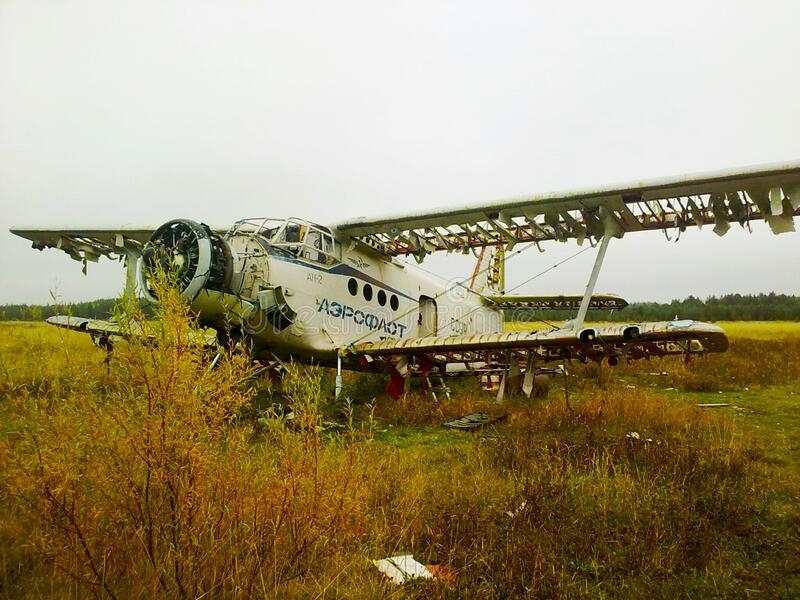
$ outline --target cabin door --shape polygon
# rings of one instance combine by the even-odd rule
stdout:
[[[438,319],[436,302],[433,298],[426,296],[420,296],[419,303],[418,330],[419,337],[434,336],[437,334],[438,326]]]

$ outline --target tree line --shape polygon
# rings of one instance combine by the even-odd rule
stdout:
[[[668,303],[646,302],[635,302],[620,310],[599,310],[589,311],[588,320],[636,322],[670,320],[675,318],[705,321],[760,321],[777,320],[800,321],[800,296],[770,293],[753,295],[731,294],[720,296],[712,296],[704,300],[691,296],[682,300],[675,299]],[[39,321],[58,314],[65,314],[90,318],[105,319],[111,315],[118,299],[100,299],[86,302],[42,305],[12,304],[0,306],[0,321]],[[507,320],[526,321],[552,321],[565,320],[574,316],[574,312],[564,311],[521,309],[508,309],[505,316]]]
[[[0,306],[0,321],[39,321],[55,315],[67,315],[99,319],[108,319],[112,314],[120,299],[100,299],[91,301],[74,303],[40,305],[20,304],[9,304]],[[144,304],[141,299],[140,303]]]

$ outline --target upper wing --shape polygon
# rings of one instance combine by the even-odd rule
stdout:
[[[62,250],[75,260],[97,262],[101,256],[116,258],[130,256],[134,258],[140,256],[144,247],[157,227],[153,226],[112,226],[99,228],[95,227],[77,228],[45,228],[11,227],[11,233],[32,241],[32,247],[36,249],[54,248]],[[211,227],[214,232],[221,233],[227,232],[228,228]]]
[[[70,229],[13,227],[9,230],[16,235],[32,241],[35,249],[56,248],[65,252],[75,260],[84,261],[89,260],[95,262],[102,256],[114,258],[124,256],[130,253],[137,255],[141,254],[142,249],[156,227],[139,227],[122,226],[118,227]]]
[[[691,321],[673,321],[635,324],[621,324],[590,327],[578,330],[567,328],[549,330],[496,333],[459,336],[410,338],[402,340],[392,339],[356,344],[347,350],[352,353],[390,361],[400,356],[426,355],[441,363],[492,362],[491,355],[500,355],[500,362],[528,359],[530,355],[542,362],[571,359],[599,361],[609,357],[634,359],[675,354],[688,354],[727,351],[728,339],[720,327],[710,324]]]
[[[414,254],[420,259],[430,252],[442,250],[447,251],[502,244],[512,245],[519,242],[564,241],[572,237],[582,243],[585,238],[599,239],[607,233],[618,237],[629,231],[684,229],[692,225],[714,224],[714,231],[721,236],[728,230],[730,220],[744,226],[750,219],[765,220],[776,234],[794,230],[793,217],[800,215],[800,161],[734,170],[699,174],[568,192],[537,195],[455,208],[433,209],[425,212],[395,215],[377,219],[360,218],[337,225],[336,229],[390,255]]]

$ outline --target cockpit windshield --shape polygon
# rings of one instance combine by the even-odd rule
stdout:
[[[328,228],[300,219],[294,217],[283,220],[265,218],[261,219],[247,219],[237,222],[231,230],[228,235],[247,234],[259,235],[264,238],[273,246],[281,248],[301,258],[324,264],[330,264],[339,260],[341,256],[341,249]]]

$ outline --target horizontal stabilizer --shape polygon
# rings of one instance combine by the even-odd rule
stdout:
[[[501,309],[513,309],[518,308],[542,310],[577,310],[580,306],[583,297],[579,295],[560,295],[554,296],[538,295],[534,296],[516,295],[490,295],[484,297],[491,302],[493,307]],[[591,297],[588,309],[622,309],[628,305],[627,301],[619,296],[607,294],[596,294]]]

